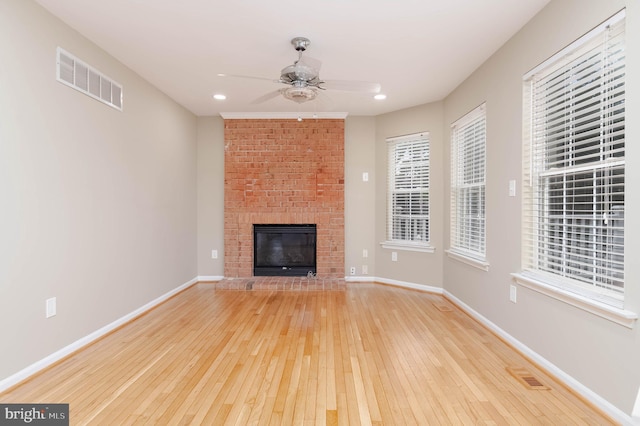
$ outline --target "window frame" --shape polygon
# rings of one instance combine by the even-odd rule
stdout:
[[[576,74],[573,70],[592,63],[585,52],[602,47],[603,56],[609,60],[612,53],[608,46],[614,46],[607,37],[610,27],[619,32],[622,46],[616,52],[624,52],[624,9],[556,54],[523,77],[523,225],[522,272],[512,274],[517,283],[534,290],[629,327],[637,320],[637,314],[624,310],[624,236],[613,242],[586,244],[571,236],[570,232],[586,234],[586,230],[616,226],[624,232],[623,212],[621,226],[610,224],[607,215],[609,207],[600,201],[584,202],[584,188],[593,190],[594,200],[601,195],[618,197],[620,207],[620,179],[616,193],[604,184],[597,183],[598,179],[607,180],[597,176],[603,170],[611,176],[621,170],[624,179],[624,111],[623,104],[610,101],[608,88],[613,80],[609,73],[614,68],[607,63],[593,58],[593,67],[601,73],[588,80],[585,76]],[[593,86],[594,94],[601,94],[600,98],[583,89],[581,95],[587,94],[602,111],[597,122],[603,128],[611,124],[607,111],[616,108],[615,114],[621,114],[622,121],[616,121],[618,139],[622,128],[622,141],[603,142],[603,139],[614,140],[607,132],[601,130],[599,139],[594,139],[598,147],[604,144],[613,149],[613,154],[593,154],[592,141],[586,146],[577,130],[553,141],[551,125],[536,127],[536,107],[543,103],[542,115],[551,116],[549,97],[536,97],[534,82],[556,73],[562,73],[563,68],[569,69],[572,77],[560,87],[562,91],[572,93],[572,87]],[[543,227],[549,227],[554,196],[563,199],[555,203],[566,211],[573,204],[593,215],[593,220],[603,222],[598,225],[580,225],[581,213],[564,214],[565,220],[559,239],[563,247],[568,246],[575,251],[594,252],[593,258],[602,253],[607,256],[613,253],[622,257],[622,277],[622,291],[598,282],[600,275],[594,274],[593,285],[579,277],[591,267],[584,260],[579,267],[564,250],[553,252],[553,236]],[[561,256],[565,266],[570,262],[574,262],[572,275],[547,266],[550,258],[555,259]],[[574,97],[566,104],[558,101],[571,114],[585,114]],[[624,70],[621,79],[615,82],[616,96],[621,92],[624,103]],[[569,151],[577,146],[580,152],[577,157],[557,153],[561,150]],[[573,176],[581,181],[581,186],[567,186],[567,178]],[[562,177],[562,185],[543,184],[545,180],[551,182],[554,178]],[[624,68],[624,62],[616,62],[615,73]],[[594,173],[593,183],[580,174]],[[622,209],[624,209],[624,182],[622,188]],[[619,269],[608,266],[604,268],[618,273]],[[567,121],[566,112],[560,120]],[[542,151],[542,161],[536,156]],[[541,139],[538,133],[545,133]]]
[[[387,148],[387,219],[386,240],[381,244],[383,248],[417,251],[422,252],[433,252],[433,248],[430,243],[430,147],[429,132],[424,131],[417,133],[394,137],[386,138]],[[398,150],[404,149],[404,154],[413,156],[414,150],[418,155],[427,156],[419,160],[410,159],[403,167],[410,167],[411,173],[403,175],[403,181],[399,181],[395,176],[399,173]],[[404,198],[406,203],[410,205],[408,214],[399,215],[393,212],[398,212],[398,198]],[[401,238],[414,229],[418,229],[427,235],[420,239]],[[413,199],[418,200],[415,213],[413,210]],[[404,231],[397,228],[400,223],[405,224]],[[426,203],[422,202],[426,196]]]
[[[451,159],[450,204],[450,230],[448,256],[488,272],[489,265],[486,254],[486,103],[483,103],[451,124],[451,132],[450,153]]]

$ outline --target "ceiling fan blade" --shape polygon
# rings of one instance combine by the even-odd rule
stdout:
[[[351,91],[365,93],[379,93],[381,89],[381,85],[377,83],[361,81],[337,80],[326,80],[321,83],[320,87],[325,89],[347,91]]]
[[[270,100],[276,97],[280,96],[281,93],[279,89],[274,91],[270,92],[258,98],[251,102],[253,104],[259,104]]]
[[[280,83],[280,80],[275,79],[271,78],[260,77],[243,75],[231,74],[219,74],[216,76],[220,77],[229,78],[235,78],[252,79],[257,80],[268,81],[276,83]]]

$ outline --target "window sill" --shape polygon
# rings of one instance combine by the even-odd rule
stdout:
[[[407,241],[386,241],[379,244],[386,249],[402,250],[411,251],[431,253],[435,252],[435,248],[431,246],[426,243],[414,243]]]
[[[595,301],[585,297],[556,287],[543,282],[521,273],[513,273],[512,275],[517,283],[525,287],[588,312],[629,328],[633,328],[638,316],[636,313],[626,310],[613,307],[601,302]]]
[[[484,271],[489,271],[489,263],[484,260],[478,259],[470,256],[462,252],[451,249],[445,251],[449,257],[456,260],[476,268],[480,269]]]

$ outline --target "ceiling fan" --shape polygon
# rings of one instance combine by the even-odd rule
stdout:
[[[252,103],[261,103],[281,95],[286,98],[297,103],[303,103],[315,99],[321,90],[333,90],[350,91],[364,93],[378,93],[381,88],[379,83],[360,81],[336,80],[322,80],[319,76],[321,61],[302,55],[310,43],[310,39],[303,37],[294,37],[291,42],[298,54],[298,59],[292,64],[282,69],[279,79],[275,80],[258,77],[235,75],[228,75],[234,77],[268,80],[277,83],[284,84],[288,86],[266,94],[257,99]]]

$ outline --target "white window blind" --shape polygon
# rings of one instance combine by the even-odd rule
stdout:
[[[485,260],[485,157],[486,135],[486,120],[485,105],[483,104],[452,124],[451,147],[450,236],[450,249],[461,255],[471,257],[478,260]]]
[[[524,88],[524,173],[523,264],[524,270],[547,283],[617,307],[622,307],[624,290],[624,206],[625,170],[625,24],[623,11],[567,48],[525,77]]]
[[[429,145],[428,132],[387,139],[389,168],[388,173],[388,241],[407,242],[428,245],[429,239]]]

